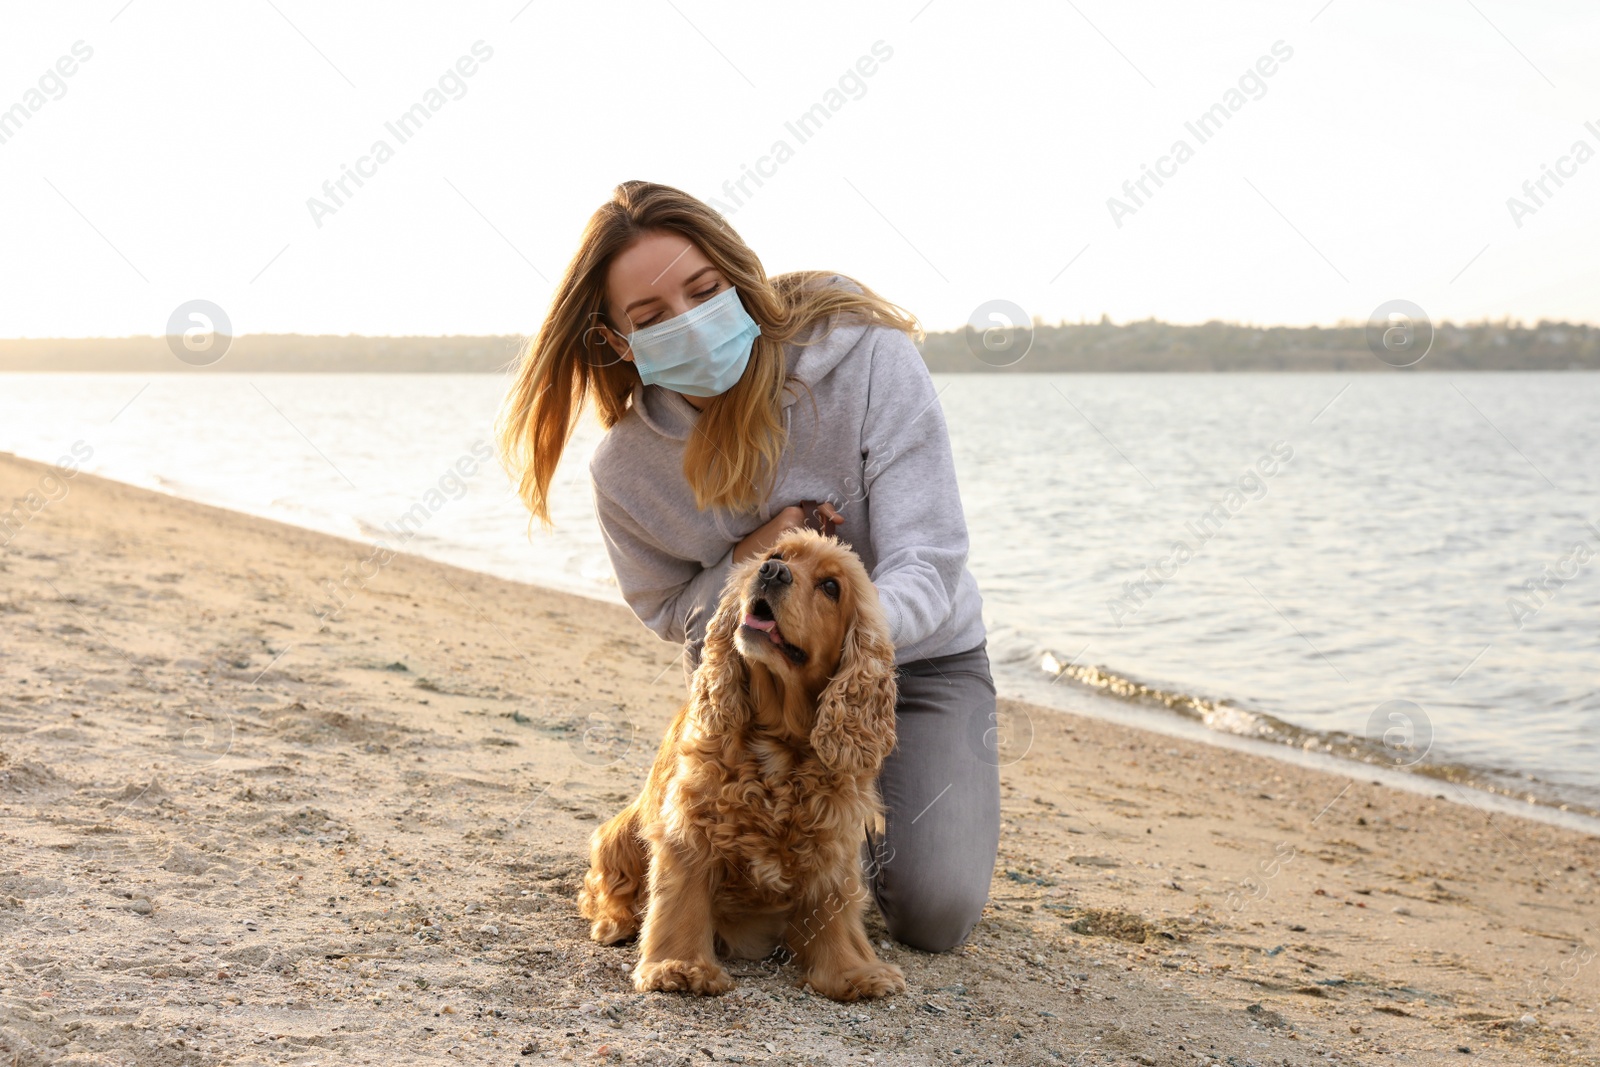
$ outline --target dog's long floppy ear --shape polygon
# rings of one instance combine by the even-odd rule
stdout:
[[[823,765],[836,772],[857,775],[875,775],[896,743],[895,712],[897,697],[895,653],[875,586],[863,575],[856,579],[855,613],[845,635],[840,666],[821,695],[811,736],[812,747]]]
[[[708,625],[699,663],[692,678],[692,704],[690,712],[707,734],[724,737],[750,718],[749,676],[748,666],[734,646],[734,635],[742,621],[742,601],[738,592],[742,568],[732,573],[722,592],[717,609]]]

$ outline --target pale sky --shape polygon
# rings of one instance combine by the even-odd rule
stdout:
[[[773,272],[813,267],[853,274],[936,329],[957,327],[987,300],[1006,299],[1047,322],[1099,317],[1299,324],[1359,321],[1388,299],[1414,300],[1434,318],[1600,319],[1600,157],[1600,7],[1575,2],[1302,0],[1251,3],[969,2],[950,0],[770,5],[699,0],[617,0],[595,5],[516,0],[443,4],[98,0],[92,3],[5,5],[0,48],[0,187],[6,221],[0,265],[0,337],[159,334],[179,303],[204,298],[224,308],[238,333],[525,334],[536,329],[587,217],[622,179],[655,179],[733,208],[729,219]],[[1118,226],[1106,201],[1158,163],[1168,174]],[[358,164],[369,176],[318,220],[307,201]],[[404,143],[385,127],[433,91],[436,109]],[[1226,119],[1203,143],[1185,126],[1240,88]],[[818,103],[837,107],[804,143],[786,126]],[[738,206],[723,187],[759,164],[769,176]],[[1522,190],[1548,167],[1564,175],[1534,203]],[[393,155],[362,164],[381,139]],[[1182,138],[1191,154],[1160,163]],[[1535,209],[1513,219],[1510,196]],[[760,162],[783,140],[783,162]]]

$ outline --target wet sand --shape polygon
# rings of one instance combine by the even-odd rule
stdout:
[[[1014,759],[1002,769],[1004,833],[988,910],[966,945],[935,955],[892,943],[880,952],[906,970],[907,995],[843,1006],[796,987],[793,965],[737,963],[737,990],[714,1000],[632,992],[627,975],[638,949],[593,945],[574,904],[591,829],[635,794],[684,688],[676,653],[621,608],[410,557],[78,474],[54,489],[47,466],[0,455],[0,503],[35,492],[0,555],[0,1064],[80,1065],[619,1062],[1131,1064],[1594,1063],[1600,992],[1600,838],[1484,810],[1447,784],[1448,800],[1374,786],[1354,764],[1346,777],[1004,700]]]

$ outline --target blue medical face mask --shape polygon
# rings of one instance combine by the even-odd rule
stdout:
[[[688,395],[708,398],[724,393],[741,379],[761,328],[746,312],[735,288],[729,286],[714,297],[680,315],[627,335],[635,366],[643,382]]]

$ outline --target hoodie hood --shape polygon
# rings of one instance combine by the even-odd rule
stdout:
[[[808,346],[789,342],[785,347],[787,377],[813,387],[832,371],[859,342],[873,324],[854,319],[838,323],[826,337]],[[636,381],[632,397],[632,409],[646,425],[659,435],[678,440],[686,440],[699,413],[682,395],[654,384],[648,385]],[[823,284],[859,292],[861,288],[842,275],[835,274]],[[787,409],[804,390],[787,383],[782,402],[787,420]],[[813,324],[802,339],[809,340],[827,327],[826,321]]]

